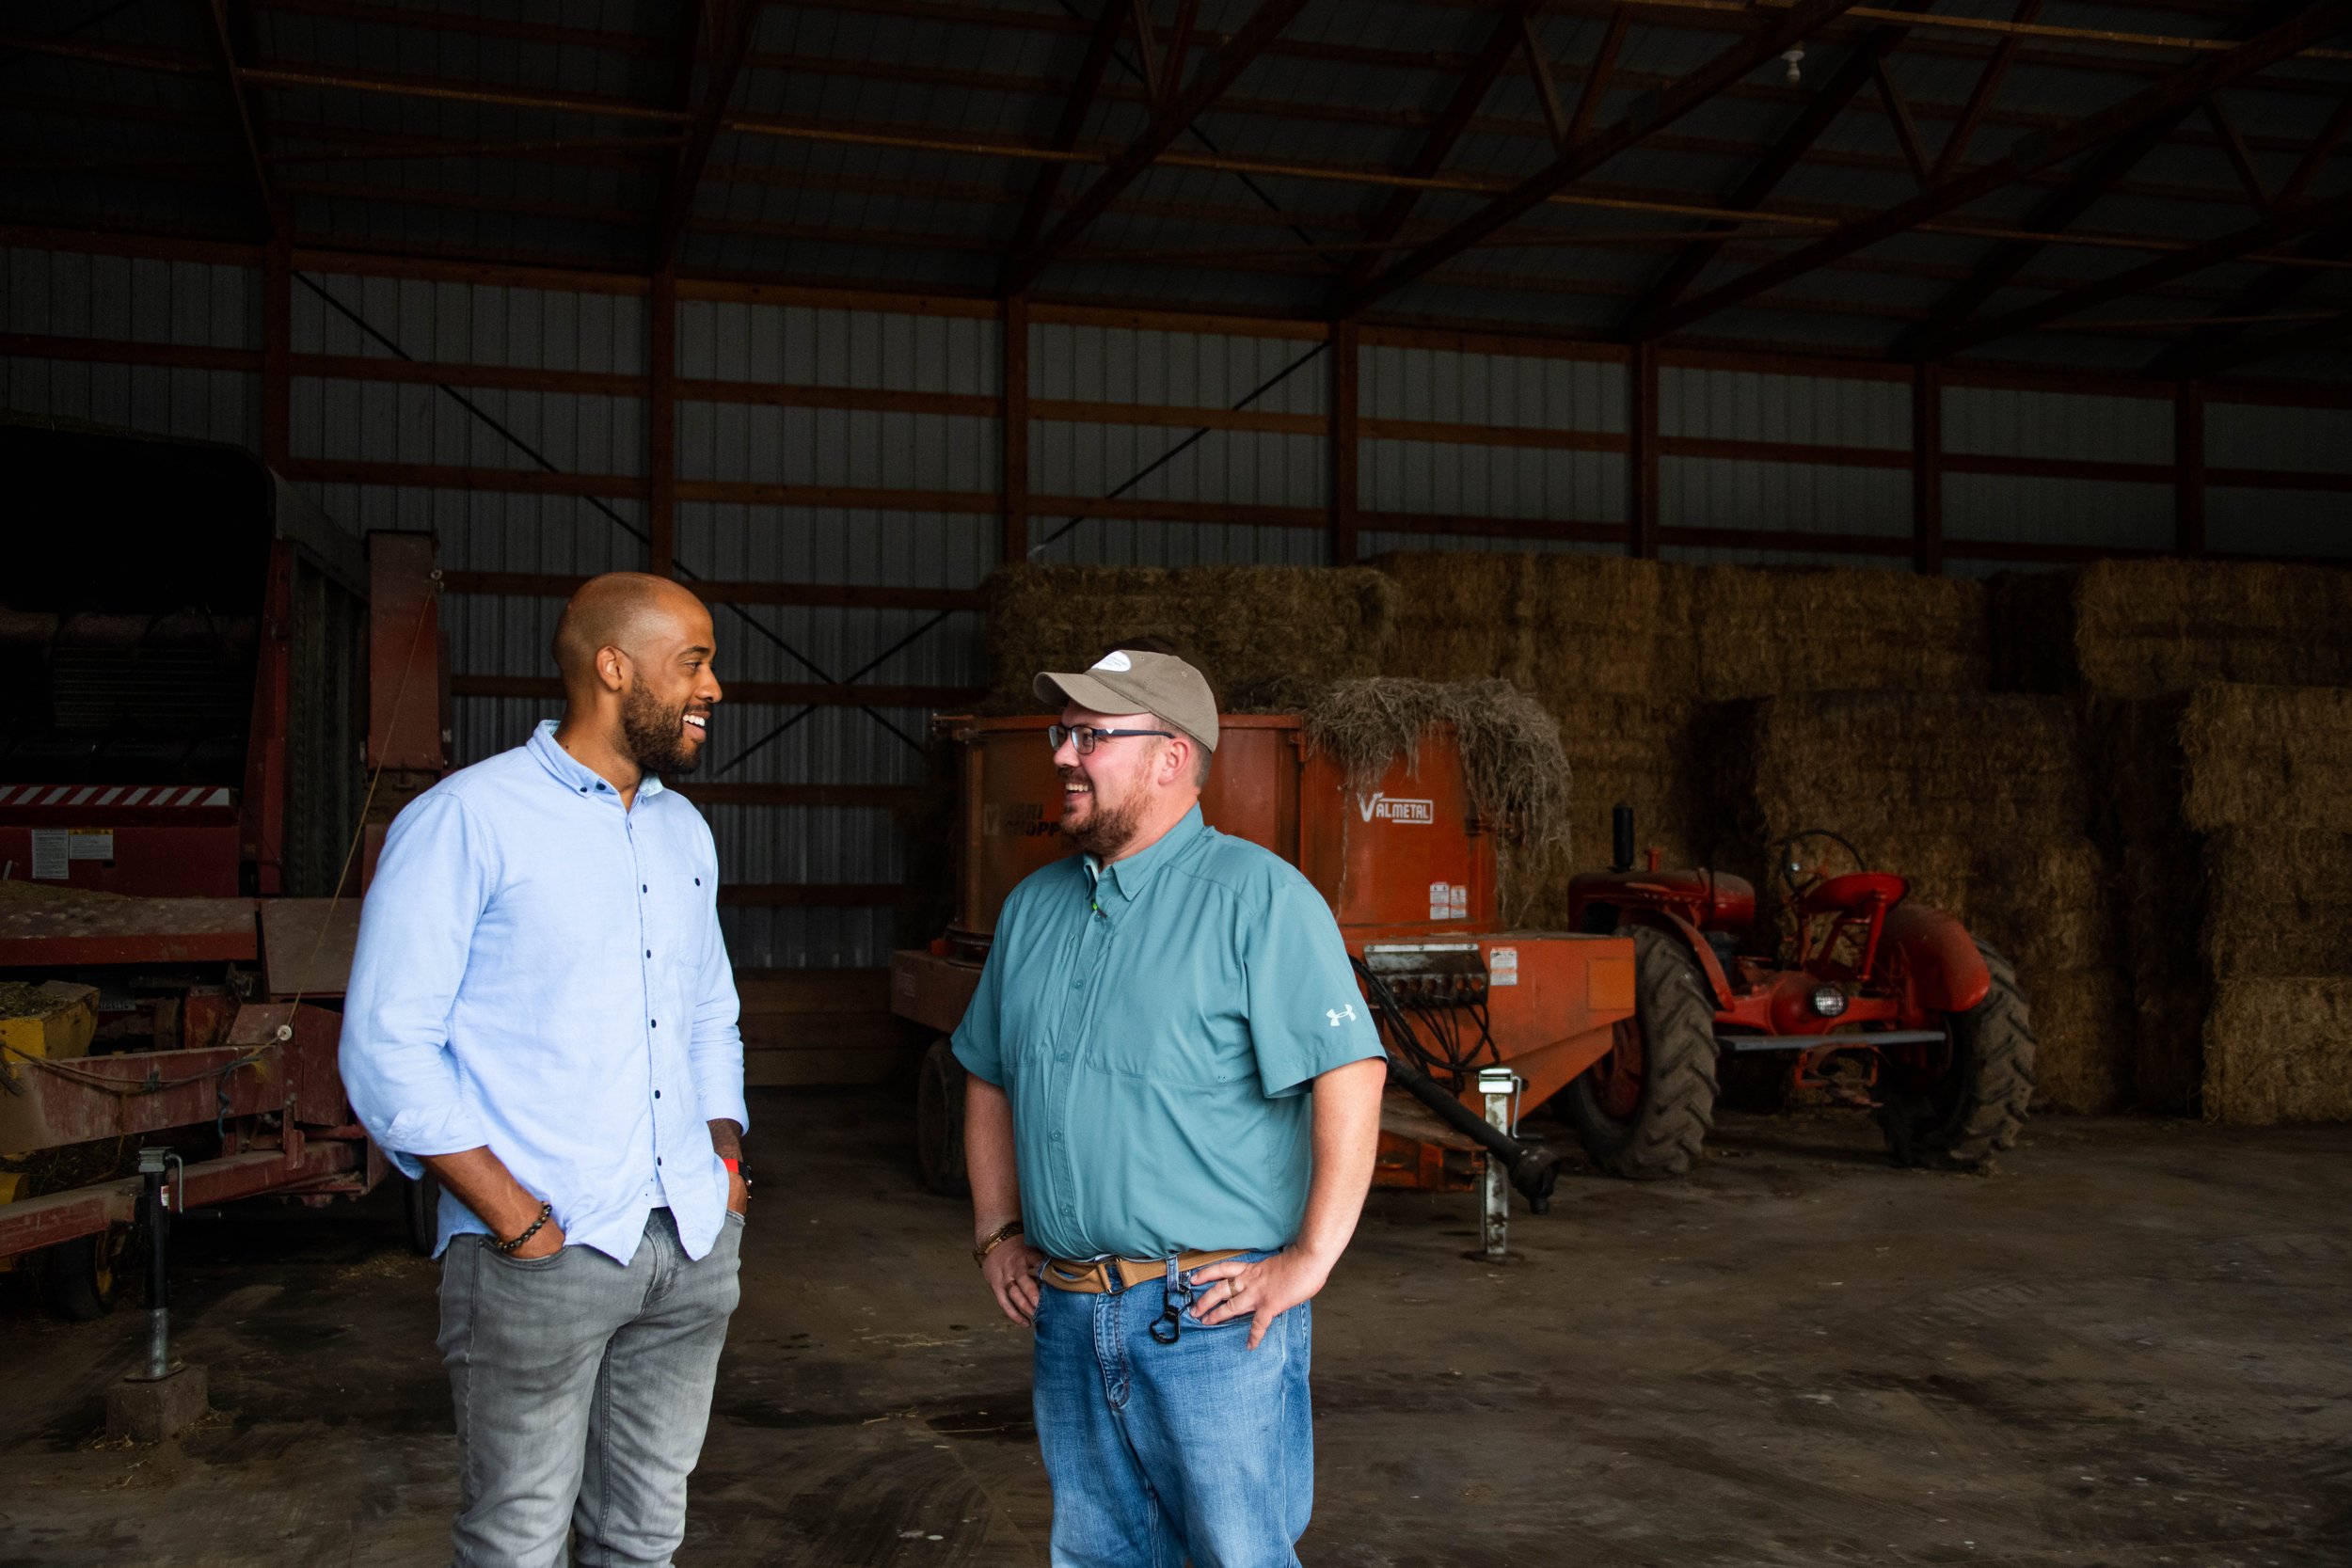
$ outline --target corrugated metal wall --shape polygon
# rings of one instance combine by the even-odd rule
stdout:
[[[682,575],[732,581],[972,589],[997,561],[999,341],[993,319],[686,299],[676,307],[675,559]],[[292,291],[294,354],[498,368],[526,385],[540,372],[611,377],[600,389],[440,385],[306,373],[293,383],[292,457],[334,468],[305,487],[347,527],[430,529],[450,569],[570,577],[646,563],[646,297],[304,272]],[[1328,352],[1313,338],[1040,322],[1029,330],[1033,560],[1153,565],[1319,562],[1327,558]],[[1382,344],[1359,354],[1360,548],[1617,548],[1383,524],[1394,515],[1624,525],[1628,371],[1607,358]],[[1908,568],[1910,387],[1900,381],[1669,366],[1660,372],[1660,523],[1732,537],[1669,552],[1684,560]],[[0,259],[0,331],[173,347],[183,363],[167,368],[41,355],[21,341],[0,366],[8,409],[259,446],[262,280],[253,267],[11,250]],[[971,611],[719,606],[723,680],[976,687],[987,680],[978,616]],[[925,710],[733,704],[723,707],[706,781],[886,787],[922,782]],[[1962,472],[1945,478],[1945,531],[1951,540],[2163,549],[2174,527],[2169,482]],[[1955,458],[2170,463],[2173,410],[2168,400],[1953,387],[1944,391],[1944,445]],[[709,810],[731,883],[897,885],[913,871],[886,808],[723,804]],[[2212,404],[2206,461],[2216,469],[2352,472],[2352,412]],[[736,958],[746,967],[878,964],[893,942],[893,910],[729,909]],[[2215,484],[2208,501],[2213,549],[2345,555],[2343,493]],[[446,608],[453,671],[469,675],[543,676],[557,599],[459,594]],[[466,696],[455,713],[461,761],[517,743],[548,702]],[[910,493],[905,508],[758,504],[692,496],[695,485],[836,485]],[[405,464],[548,476],[550,486],[608,475],[611,498],[418,486]],[[1873,551],[1749,547],[1737,534],[1772,529],[1873,540]],[[1804,462],[1744,449],[1769,445],[1861,449],[1885,463]],[[859,407],[815,407],[767,388],[853,388]],[[1264,521],[1203,521],[1183,514],[1202,505],[1283,509]],[[1248,416],[1206,428],[1168,411],[1193,407]]]
[[[0,332],[87,339],[252,352],[259,347],[261,280],[256,268],[191,261],[161,261],[18,248],[0,249]],[[11,356],[0,363],[0,389],[10,411],[72,419],[180,437],[259,446],[261,384],[258,363],[248,371],[108,364]]]

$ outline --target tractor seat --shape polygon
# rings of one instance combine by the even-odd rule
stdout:
[[[1828,879],[1803,895],[1798,907],[1806,914],[1862,912],[1875,902],[1891,911],[1908,893],[1907,879],[1890,873],[1865,871],[1838,875]]]

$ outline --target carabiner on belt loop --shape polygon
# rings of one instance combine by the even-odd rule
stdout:
[[[1183,1282],[1179,1267],[1180,1251],[1171,1251],[1166,1258],[1166,1289],[1163,1313],[1150,1326],[1151,1338],[1162,1345],[1174,1345],[1181,1337],[1181,1311],[1191,1300],[1191,1291]]]

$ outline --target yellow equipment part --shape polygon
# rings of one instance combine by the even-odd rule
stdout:
[[[0,1073],[15,1080],[39,1069],[28,1065],[28,1060],[79,1058],[86,1053],[97,1028],[96,989],[65,981],[50,981],[36,985],[0,981]],[[25,1173],[5,1167],[33,1150],[0,1151],[0,1203],[11,1202],[24,1194]]]

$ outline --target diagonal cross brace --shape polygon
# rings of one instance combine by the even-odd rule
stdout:
[[[1056,258],[1081,232],[1177,138],[1194,119],[1235,83],[1243,71],[1304,8],[1308,0],[1263,0],[1248,23],[1207,60],[1191,87],[1168,106],[1156,112],[1144,133],[1120,154],[1044,238],[1013,260],[1000,282],[1000,293],[1009,295],[1025,292]]]
[[[1063,99],[1063,107],[1049,146],[1058,152],[1074,149],[1111,60],[1122,16],[1121,0],[1101,0],[1101,7],[1078,71]],[[1013,239],[999,272],[999,295],[1009,295],[1014,291],[1008,286],[1020,259],[1034,249],[1067,166],[1059,160],[1042,162],[1036,174]]]
[[[2028,175],[2133,133],[2153,120],[2185,114],[2207,94],[2318,43],[2352,22],[2352,0],[2324,0],[2228,53],[2214,54],[2112,106],[2053,132],[2026,136],[2010,154],[1964,173],[1889,211],[1849,223],[1824,238],[1662,313],[1653,327],[1659,333],[1672,332],[1994,192]]]
[[[1529,177],[1427,245],[1403,258],[1386,271],[1342,293],[1338,319],[1352,317],[1510,224],[1581,177],[1682,118],[1860,2],[1856,0],[1803,0],[1788,8],[1777,23],[1733,46],[1668,87],[1637,100],[1625,117],[1609,129],[1571,148],[1549,166]]]

